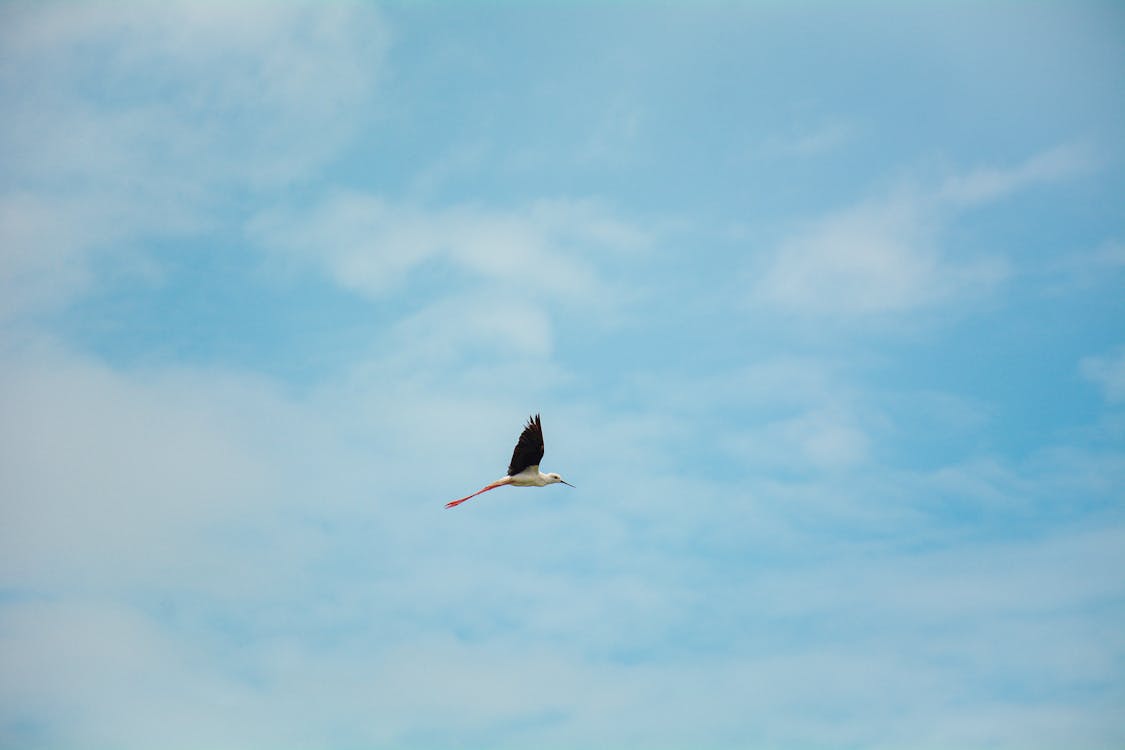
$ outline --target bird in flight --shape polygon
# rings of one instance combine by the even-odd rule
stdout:
[[[539,471],[539,465],[544,453],[544,444],[540,416],[537,414],[528,420],[515,446],[506,476],[472,494],[446,504],[445,508],[452,508],[478,495],[501,486],[509,485],[520,487],[534,486],[541,487],[549,484],[560,483],[573,487],[557,473],[545,474]]]

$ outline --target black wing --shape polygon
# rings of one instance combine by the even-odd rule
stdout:
[[[538,414],[529,419],[514,449],[508,471],[508,476],[514,476],[528,467],[539,465],[544,453],[544,443],[540,418]]]

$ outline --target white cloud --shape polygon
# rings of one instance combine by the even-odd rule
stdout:
[[[840,470],[856,466],[868,459],[870,439],[853,418],[839,410],[825,409],[806,411],[793,416],[742,429],[734,433],[725,441],[727,449],[737,457],[742,467],[756,466],[800,472],[803,476],[821,471]]]
[[[57,201],[47,201],[35,195],[26,193],[10,193],[0,196],[0,320],[10,319],[20,313],[52,306],[70,298],[89,284],[90,271],[83,261],[83,252],[116,236],[109,218],[110,212],[81,203],[64,207]]]
[[[839,315],[843,317],[905,312],[923,308],[993,286],[1007,274],[1004,262],[995,258],[957,264],[944,256],[938,244],[937,220],[924,203],[910,196],[900,196],[888,201],[866,203],[820,220],[781,244],[754,285],[752,301],[783,312],[816,316]]]
[[[189,558],[193,536],[209,524],[253,512],[277,490],[259,448],[268,443],[248,438],[261,408],[284,420],[293,420],[270,387],[255,379],[186,371],[172,376],[156,373],[128,379],[103,366],[56,352],[40,352],[17,360],[6,360],[0,395],[6,417],[0,432],[6,522],[3,529],[3,573],[8,585],[57,585],[62,582],[150,579],[177,567],[176,557]]]
[[[1073,145],[1065,145],[1037,154],[1018,166],[1010,168],[982,168],[948,178],[936,192],[939,199],[960,206],[970,206],[984,204],[1041,184],[1048,184],[1073,178],[1089,172],[1094,168],[1093,157],[1086,148]]]
[[[526,384],[483,372],[491,391],[411,369],[359,370],[301,394],[260,378],[182,368],[120,371],[50,349],[4,361],[0,479],[6,504],[1,567],[10,596],[0,610],[0,738],[11,744],[149,747],[174,731],[191,745],[301,747],[347,743],[421,747],[453,737],[486,747],[585,746],[596,740],[627,748],[700,742],[719,747],[803,741],[876,745],[888,737],[938,747],[1001,731],[1011,747],[1061,737],[1082,721],[1108,722],[1099,707],[1067,708],[1066,691],[1105,681],[1125,642],[1093,633],[1114,620],[1100,608],[1120,592],[1121,529],[1111,523],[1096,532],[1047,525],[1040,540],[970,543],[919,522],[919,514],[949,495],[993,503],[1024,492],[1064,498],[1086,490],[1074,478],[1107,471],[973,465],[941,474],[873,479],[882,469],[817,479],[804,470],[792,481],[683,474],[675,457],[708,423],[682,409],[619,416],[588,404],[547,412],[550,460],[581,487],[499,492],[460,514],[441,509],[485,465],[501,471],[515,426],[504,419]],[[837,371],[811,361],[759,362],[729,386],[796,381],[771,439],[780,451],[853,472],[873,464]],[[1011,695],[989,682],[1013,677],[1051,687],[1041,702]],[[739,407],[762,405],[766,396],[750,392]],[[865,533],[839,535],[841,518]],[[20,727],[40,727],[43,737],[20,735]]]
[[[1118,283],[1119,276],[1125,271],[1125,243],[1111,239],[1094,248],[1069,251],[1059,257],[1053,258],[1032,270],[1042,281],[1049,294],[1056,295],[1088,294],[1094,286]]]
[[[418,379],[419,371],[442,373],[447,382],[473,382],[472,392],[490,391],[500,382],[513,395],[521,390],[543,394],[566,376],[550,363],[555,347],[555,321],[558,314],[597,320],[599,326],[613,326],[637,290],[606,269],[626,265],[651,242],[649,234],[592,201],[538,201],[511,211],[464,205],[432,209],[392,202],[368,193],[336,192],[306,211],[274,210],[257,215],[246,228],[251,239],[262,247],[271,266],[290,276],[312,269],[341,287],[375,300],[393,299],[410,308],[378,330],[373,371]],[[491,385],[481,371],[497,379]]]
[[[1125,402],[1125,348],[1109,355],[1084,357],[1079,364],[1080,373],[1088,380],[1098,385],[1102,390],[1105,399],[1112,403]]]
[[[460,361],[475,354],[493,359],[508,360],[525,357],[540,358],[548,357],[553,351],[552,331],[549,317],[542,307],[514,299],[500,300],[484,295],[466,295],[447,299],[429,306],[420,312],[396,323],[392,332],[394,358],[405,358],[417,367],[418,361]]]
[[[756,473],[764,471],[811,476],[824,472],[837,472],[861,466],[869,460],[874,432],[884,427],[885,416],[855,384],[853,377],[841,362],[826,358],[782,356],[769,358],[718,373],[676,378],[640,376],[629,387],[643,403],[660,403],[661,409],[680,425],[711,425],[717,420],[726,426],[681,439],[714,446],[710,460],[719,464],[733,459],[738,471]]]
[[[0,188],[0,296],[7,316],[62,303],[86,288],[91,277],[87,254],[112,248],[116,253],[141,238],[203,231],[221,221],[225,207],[216,196],[226,188],[254,190],[288,184],[338,151],[370,119],[387,40],[380,15],[370,6],[355,4],[314,5],[247,3],[229,6],[213,3],[98,3],[94,4],[9,4],[0,9],[0,45],[5,51],[0,86],[5,111],[0,123],[0,156],[6,166]]]
[[[575,157],[578,161],[597,165],[602,168],[609,166],[616,166],[628,161],[639,132],[644,122],[644,112],[638,105],[623,98],[609,104],[604,111],[592,119],[591,125],[587,130],[587,141],[576,149]]]
[[[236,180],[241,184],[288,179],[333,152],[361,126],[381,66],[387,38],[377,12],[365,6],[248,3],[235,6],[190,3],[7,6],[3,41],[8,56],[1,80],[8,106],[4,129],[11,173],[40,184],[91,181],[134,192],[156,187],[180,192],[207,189],[198,180]]]
[[[519,210],[502,211],[472,205],[435,209],[391,203],[376,195],[340,191],[303,214],[285,210],[258,215],[248,227],[252,237],[269,250],[277,251],[282,261],[321,268],[340,285],[376,298],[401,290],[412,273],[420,275],[428,263],[443,264],[518,294],[537,295],[601,307],[612,303],[611,287],[595,270],[602,260],[629,254],[651,242],[648,233],[589,201],[539,201]]]
[[[780,243],[757,270],[750,299],[754,304],[796,315],[818,317],[839,316],[845,318],[909,312],[969,298],[997,285],[1010,274],[1008,263],[1000,256],[960,259],[943,246],[943,232],[962,210],[990,202],[1038,184],[1050,184],[1082,174],[1090,168],[1090,158],[1082,148],[1062,147],[1038,155],[1011,169],[981,169],[950,178],[933,190],[901,190],[882,199],[869,200],[814,221]]]
[[[927,283],[935,271],[936,263],[932,249],[918,247],[920,231],[914,209],[910,205],[894,206],[865,206],[822,221],[803,233],[781,245],[772,263],[756,286],[758,300],[785,310],[819,313],[859,314],[907,309],[930,301],[935,291]]]
[[[858,133],[856,125],[838,120],[828,122],[816,128],[793,134],[768,138],[754,154],[766,157],[789,157],[808,158],[825,154],[839,149],[855,140]]]

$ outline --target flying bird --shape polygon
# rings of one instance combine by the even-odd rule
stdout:
[[[541,487],[549,484],[560,483],[573,487],[557,473],[545,474],[539,471],[539,465],[544,453],[544,444],[540,416],[537,414],[529,419],[520,436],[513,452],[506,476],[486,486],[477,492],[446,504],[445,508],[452,508],[480,494],[505,485],[524,487],[530,486]]]

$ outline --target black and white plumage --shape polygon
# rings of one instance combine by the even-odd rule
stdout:
[[[513,451],[507,475],[501,479],[486,486],[477,492],[446,504],[445,508],[452,508],[484,492],[506,485],[523,487],[530,486],[542,487],[549,484],[560,483],[573,487],[558,474],[554,473],[544,474],[538,468],[544,454],[544,444],[540,414],[529,418],[521,434]]]
[[[527,424],[524,428],[514,449],[507,472],[507,476],[514,476],[530,467],[538,468],[544,454],[544,442],[540,417],[537,413],[534,417],[530,417]]]

